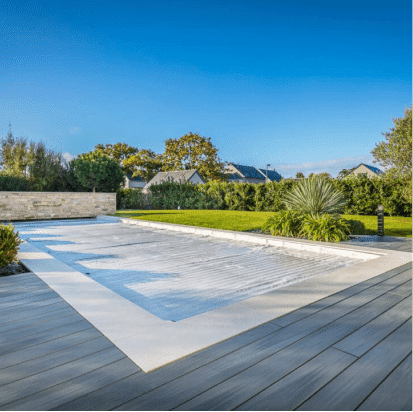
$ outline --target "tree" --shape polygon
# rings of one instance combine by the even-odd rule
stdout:
[[[324,177],[327,178],[331,178],[331,175],[327,172],[321,172],[323,173],[319,173],[318,176]]]
[[[350,173],[354,170],[355,170],[355,167],[354,167],[350,169],[343,169],[339,172],[337,177],[340,179],[341,179],[345,176]]]
[[[196,169],[205,180],[224,180],[225,164],[219,159],[217,154],[218,150],[213,146],[209,138],[202,137],[197,134],[190,132],[178,139],[170,139],[165,142],[165,151],[163,157],[163,171],[185,170]]]
[[[64,167],[62,155],[46,149],[45,145],[41,141],[35,145],[31,142],[29,152],[30,161],[28,165],[28,173],[30,184],[33,190],[38,191],[52,190],[53,189],[60,188],[64,185],[63,181]]]
[[[395,177],[411,177],[412,171],[412,106],[405,109],[404,116],[396,119],[392,119],[394,126],[391,130],[382,134],[386,138],[387,142],[380,142],[371,152],[374,157],[374,163],[379,162],[382,167],[390,166],[390,169],[385,173]]]
[[[9,131],[6,138],[2,138],[0,143],[1,147],[1,163],[4,173],[17,177],[26,177],[27,171],[27,167],[31,160],[27,140],[22,138],[15,138],[12,133],[11,129],[11,125],[9,125]]]
[[[162,171],[162,155],[159,155],[150,150],[142,149],[136,154],[131,156],[124,161],[124,166],[132,170],[132,177],[140,176],[147,182],[153,178],[158,172]]]
[[[383,178],[387,180],[393,180],[399,178],[404,182],[404,186],[401,192],[404,199],[411,204],[412,202],[412,106],[409,108],[405,108],[404,116],[396,119],[392,119],[395,126],[388,132],[382,133],[388,142],[380,142],[372,151],[374,158],[374,163],[379,162],[382,167],[390,166]]]
[[[305,178],[305,175],[301,172],[297,172],[295,177],[298,178]]]
[[[138,152],[138,148],[130,146],[128,144],[119,142],[113,145],[111,144],[104,144],[106,145],[100,144],[96,145],[94,151],[88,153],[98,153],[106,155],[111,158],[115,160],[121,167],[124,175],[128,175],[132,174],[133,170],[129,167],[125,167],[125,162],[128,158],[137,154]],[[83,154],[79,156],[84,156]]]
[[[91,188],[93,192],[97,191],[102,192],[112,192],[118,190],[121,184],[124,180],[124,175],[120,166],[116,161],[103,154],[95,153],[91,154],[89,153],[72,161],[72,163],[76,177],[83,186]]]

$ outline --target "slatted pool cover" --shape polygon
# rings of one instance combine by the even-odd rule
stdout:
[[[177,321],[270,291],[300,281],[358,263],[357,259],[300,251],[284,248],[266,247],[202,236],[128,225],[103,219],[80,219],[76,220],[19,223],[15,224],[21,238],[96,281],[163,320]]]

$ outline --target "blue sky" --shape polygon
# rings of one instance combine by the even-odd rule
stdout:
[[[45,142],[48,147],[74,156],[92,150],[96,144],[122,142],[163,153],[165,140],[180,137],[190,131],[212,139],[222,160],[265,168],[267,163],[285,177],[294,176],[299,170],[307,174],[326,171],[335,176],[341,169],[372,162],[371,150],[383,139],[382,133],[393,126],[392,117],[400,117],[412,100],[411,0],[377,1],[363,0],[356,1],[238,0],[200,1],[196,0],[124,1],[34,1],[4,0],[0,3],[2,84],[0,99],[0,136],[5,136],[10,121],[14,135]]]

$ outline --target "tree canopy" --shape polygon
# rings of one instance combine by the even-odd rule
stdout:
[[[218,156],[218,151],[208,138],[202,137],[195,133],[190,132],[178,139],[168,139],[165,143],[165,151],[163,155],[163,171],[184,170],[197,169],[198,171],[205,180],[223,180],[223,175],[225,172],[225,163],[220,160]]]
[[[412,106],[409,108],[405,108],[404,117],[400,117],[396,119],[393,118],[394,127],[387,132],[383,133],[386,141],[380,142],[371,152],[375,158],[374,163],[379,162],[381,166],[391,166],[385,173],[384,179],[394,179],[400,177],[405,184],[402,193],[403,198],[411,204],[412,202]]]
[[[125,166],[125,162],[128,158],[137,154],[138,152],[138,147],[129,146],[128,144],[119,142],[115,144],[100,144],[96,145],[94,151],[88,153],[99,154],[103,154],[116,161],[121,167],[124,175],[132,174],[133,170],[129,167]],[[89,154],[86,153],[79,156],[81,159],[82,157]]]
[[[97,191],[102,192],[111,192],[116,191],[124,180],[124,175],[120,166],[114,159],[110,158],[106,155],[97,153],[89,153],[70,162],[73,166],[76,177],[83,186],[91,188],[93,192]]]
[[[395,119],[393,118],[394,127],[387,132],[382,133],[386,140],[375,145],[376,146],[371,152],[374,157],[374,161],[375,163],[379,162],[381,166],[390,166],[390,169],[385,173],[395,177],[406,177],[411,176],[412,172],[412,107],[405,109],[404,116]]]
[[[124,161],[124,166],[128,168],[132,171],[132,177],[140,176],[147,182],[153,178],[158,172],[162,171],[162,155],[157,154],[150,150],[142,149],[136,154],[131,156]]]

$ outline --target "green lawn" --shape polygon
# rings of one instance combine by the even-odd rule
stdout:
[[[148,211],[136,210],[127,210],[123,211],[118,211],[114,216],[127,217],[143,220],[172,223],[194,226],[239,231],[250,231],[260,229],[267,218],[273,214],[270,212],[251,212],[219,210],[152,210]],[[412,238],[412,217],[387,217],[386,215],[384,222],[385,235]],[[342,216],[347,219],[358,220],[364,223],[366,230],[365,234],[377,234],[377,216],[366,216],[344,215]]]

